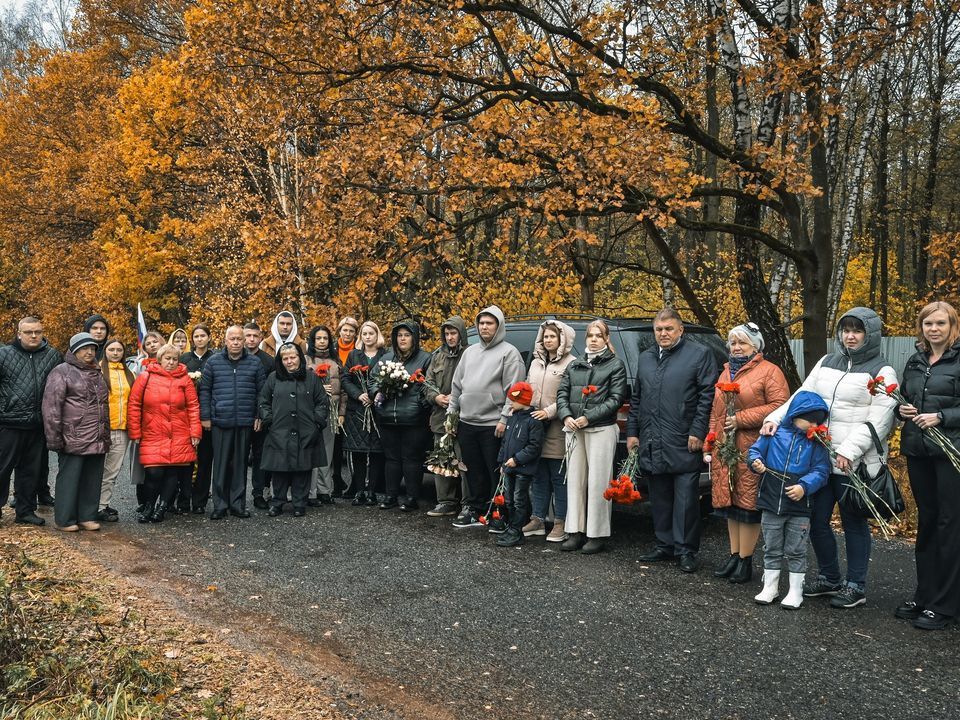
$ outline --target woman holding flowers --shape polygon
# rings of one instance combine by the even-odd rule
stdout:
[[[757,503],[759,477],[746,464],[746,452],[757,439],[765,417],[785,403],[790,395],[788,384],[781,370],[763,357],[764,339],[756,324],[749,322],[730,329],[727,342],[729,356],[717,383],[710,421],[708,441],[705,445],[705,460],[711,464],[713,506],[719,515],[726,518],[730,548],[730,559],[714,572],[714,576],[728,578],[731,583],[746,583],[752,579],[753,553],[759,537],[761,516]]]
[[[567,511],[565,529],[569,536],[559,548],[563,551],[581,550],[585,555],[601,552],[610,533],[611,502],[604,497],[611,475],[618,437],[617,414],[627,395],[627,383],[624,363],[613,353],[608,327],[603,320],[594,320],[586,328],[585,357],[576,359],[568,365],[557,391],[557,416],[561,419],[566,434],[567,462]]]
[[[883,456],[887,453],[886,440],[893,426],[895,401],[883,394],[872,395],[868,382],[879,375],[896,383],[896,373],[881,354],[882,321],[872,309],[855,307],[840,317],[836,331],[836,351],[821,358],[804,381],[800,389],[815,392],[825,400],[829,409],[828,425],[833,466],[826,486],[813,495],[810,534],[819,569],[817,580],[804,584],[804,597],[831,596],[830,606],[834,608],[852,608],[866,603],[865,589],[871,549],[871,533],[866,519],[840,505],[840,514],[846,548],[847,570],[845,582],[842,577],[838,558],[836,538],[830,524],[834,508],[851,482],[850,478],[862,463],[872,477],[880,471],[882,457],[876,447],[870,425],[881,441]],[[772,435],[788,407],[784,405],[767,416],[762,433]]]
[[[380,505],[381,510],[391,509],[398,506],[401,483],[405,483],[406,495],[399,504],[401,510],[407,512],[415,510],[423,476],[423,464],[431,438],[427,419],[431,408],[423,393],[422,379],[430,363],[431,356],[420,348],[420,326],[412,320],[404,320],[392,328],[392,347],[370,372],[370,391],[374,396],[375,421],[378,428],[385,456],[386,497]]]
[[[957,457],[960,446],[960,328],[957,311],[947,302],[932,302],[922,309],[917,320],[918,352],[907,361],[900,392],[906,402],[898,406],[897,415],[906,422],[902,431],[901,453],[906,456],[910,482],[918,512],[918,530],[915,548],[917,584],[914,596],[896,609],[896,617],[912,620],[915,627],[928,630],[944,629],[960,616],[960,458],[951,461],[948,452]],[[942,434],[937,442],[935,428]]]
[[[384,458],[379,432],[373,417],[373,397],[370,391],[369,379],[371,372],[386,353],[384,349],[385,340],[377,323],[367,320],[360,327],[356,346],[347,356],[342,385],[347,398],[343,429],[345,450],[351,454],[352,466],[351,488],[356,494],[352,502],[354,506],[364,505],[372,506],[377,504],[376,493],[378,487],[382,487],[384,480]]]
[[[327,395],[330,406],[329,420],[323,432],[325,463],[313,471],[310,486],[310,498],[307,502],[313,507],[323,504],[333,504],[334,476],[332,463],[335,451],[335,435],[340,432],[346,410],[346,395],[343,391],[342,382],[343,370],[335,347],[331,330],[325,326],[321,325],[313,328],[308,334],[307,347],[307,369],[315,374],[320,380]]]

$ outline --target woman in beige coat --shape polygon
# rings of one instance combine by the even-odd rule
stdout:
[[[546,423],[543,449],[536,476],[531,486],[532,502],[532,513],[530,521],[522,528],[524,536],[546,535],[544,523],[553,496],[555,524],[546,539],[551,542],[562,542],[568,537],[564,529],[567,501],[562,465],[565,452],[565,443],[562,423],[557,414],[557,391],[566,367],[576,358],[572,353],[575,331],[569,326],[557,320],[548,320],[541,324],[535,343],[532,362],[526,380],[533,388],[533,417]]]
[[[758,327],[751,322],[733,328],[728,335],[729,360],[725,365],[718,381],[708,430],[717,437],[712,453],[712,500],[718,514],[726,518],[730,545],[730,559],[713,573],[717,577],[727,577],[732,583],[746,583],[752,578],[753,553],[760,534],[760,512],[756,507],[759,476],[752,472],[745,463],[746,452],[757,439],[765,417],[788,400],[790,396],[788,384],[780,368],[763,358],[764,341]],[[737,463],[731,479],[729,466],[720,457],[717,447],[731,431],[742,459]],[[728,415],[727,393],[721,389],[724,384],[736,384],[739,391],[732,393],[734,414]],[[711,454],[705,448],[705,457]]]

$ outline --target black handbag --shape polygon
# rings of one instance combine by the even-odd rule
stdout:
[[[868,519],[878,515],[886,521],[905,510],[904,501],[896,481],[883,455],[883,445],[872,423],[868,422],[866,424],[871,434],[880,457],[881,467],[875,476],[870,475],[865,462],[861,463],[856,472],[857,477],[863,482],[867,498],[848,483],[839,500],[839,504],[847,511]],[[868,505],[868,499],[873,508]]]

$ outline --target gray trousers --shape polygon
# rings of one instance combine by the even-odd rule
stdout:
[[[807,568],[807,543],[810,527],[810,518],[806,516],[788,515],[779,516],[765,509],[762,513],[761,525],[764,541],[764,568],[768,570],[782,570],[784,557],[790,573],[805,573]]]
[[[648,480],[649,494],[657,548],[666,553],[678,555],[695,553],[699,550],[701,529],[701,523],[699,507],[699,472],[695,471],[686,473],[650,476]],[[568,519],[570,511],[568,507]]]
[[[101,454],[97,455],[77,455],[58,453],[59,467],[56,482],[54,514],[56,526],[63,527],[74,525],[80,522],[95,521],[98,510],[105,455]]]

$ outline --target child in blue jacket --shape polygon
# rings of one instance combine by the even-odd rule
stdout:
[[[522,528],[528,522],[530,511],[529,489],[535,474],[543,446],[544,434],[544,423],[532,417],[533,387],[525,382],[516,382],[507,392],[513,411],[507,422],[498,457],[498,463],[507,479],[505,492],[507,506],[509,510],[509,522],[506,530],[497,541],[497,546],[508,547],[519,545],[523,542]]]
[[[764,538],[764,571],[763,588],[754,600],[759,604],[771,604],[776,598],[783,561],[786,557],[789,573],[789,591],[780,604],[787,609],[797,610],[802,603],[803,582],[806,571],[807,541],[809,534],[812,495],[824,486],[831,471],[831,463],[828,449],[816,438],[808,435],[808,431],[824,422],[828,416],[828,409],[824,400],[816,393],[800,390],[792,400],[783,421],[773,436],[761,436],[748,450],[747,464],[761,476],[758,491],[757,508],[762,511],[761,526]]]

